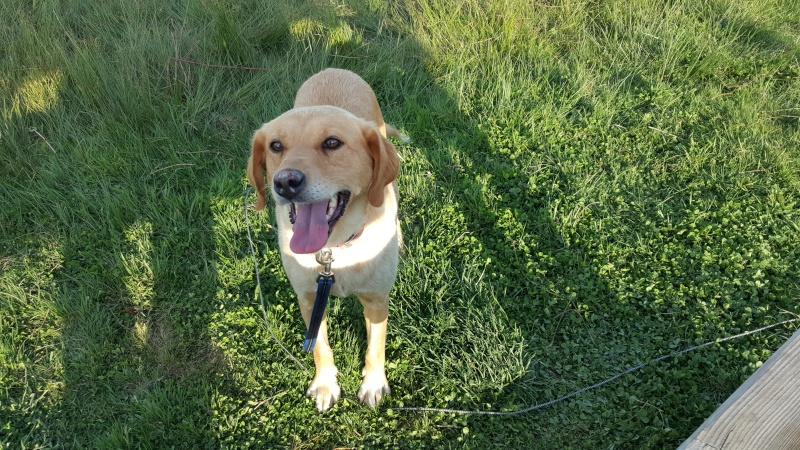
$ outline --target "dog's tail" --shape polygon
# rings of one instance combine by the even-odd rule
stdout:
[[[394,137],[400,139],[403,143],[411,145],[412,141],[410,137],[400,132],[395,128],[389,124],[385,123],[387,137]]]

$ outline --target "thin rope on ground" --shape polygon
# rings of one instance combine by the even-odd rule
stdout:
[[[284,351],[306,374],[310,374],[309,370],[284,346],[282,342],[275,334],[268,319],[265,307],[265,304],[260,281],[260,274],[257,261],[258,259],[251,233],[247,203],[247,198],[254,188],[250,187],[245,190],[244,197],[244,214],[248,240],[250,249],[253,259],[257,286],[257,290],[260,301],[260,307],[263,319],[266,327],[273,339]]]
[[[638,371],[651,363],[659,362],[663,360],[681,355],[705,347],[748,336],[783,325],[800,321],[800,317],[783,321],[745,332],[724,338],[699,344],[680,351],[655,358],[648,362],[637,365],[593,385],[585,387],[563,396],[543,403],[533,405],[526,408],[514,411],[488,411],[439,408],[417,407],[409,407],[389,408],[390,411],[449,413],[453,414],[472,415],[512,416],[527,413],[559,403],[577,396],[583,393],[600,387],[631,373]]]

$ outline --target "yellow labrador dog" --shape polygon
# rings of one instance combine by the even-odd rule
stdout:
[[[389,295],[396,278],[401,233],[397,221],[397,190],[395,181],[399,166],[398,154],[386,135],[401,137],[396,130],[385,123],[374,92],[364,80],[352,72],[339,69],[327,69],[309,78],[299,89],[292,109],[264,125],[255,132],[247,171],[248,179],[257,191],[256,210],[265,208],[268,188],[274,201],[283,266],[297,295],[304,320],[309,326],[317,287],[316,280],[321,268],[314,254],[325,248],[332,249],[334,281],[330,293],[341,298],[354,293],[363,304],[368,344],[358,397],[362,403],[374,407],[390,392],[385,372],[385,343],[388,313]],[[328,341],[326,319],[323,315],[313,352],[316,372],[306,395],[315,398],[317,408],[321,413],[330,408],[340,395],[333,355]]]

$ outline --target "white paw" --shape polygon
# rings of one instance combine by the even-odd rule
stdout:
[[[340,395],[341,391],[336,380],[336,373],[327,375],[321,374],[317,375],[314,379],[306,392],[306,396],[315,399],[316,406],[317,410],[321,413],[326,411],[336,403]]]
[[[387,379],[383,373],[372,373],[374,374],[365,375],[357,395],[359,400],[364,404],[370,407],[376,408],[383,396],[391,394]]]

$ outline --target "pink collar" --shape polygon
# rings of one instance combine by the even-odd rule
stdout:
[[[363,228],[356,233],[352,235],[343,243],[338,246],[338,247],[343,248],[349,247],[353,241],[359,238],[365,229]]]

